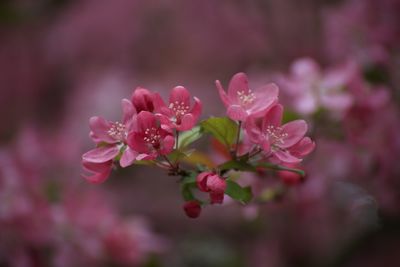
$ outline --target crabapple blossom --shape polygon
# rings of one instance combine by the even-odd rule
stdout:
[[[307,123],[303,120],[298,120],[292,121],[283,125],[281,124],[283,113],[283,109],[282,105],[277,105],[272,108],[260,119],[252,118],[248,120],[245,126],[249,139],[260,147],[266,156],[274,158],[281,162],[290,163],[299,163],[303,157],[308,154],[314,149],[315,145],[308,137],[304,137],[307,131]]]
[[[241,121],[245,121],[250,116],[259,117],[261,116],[278,101],[278,94],[279,90],[277,86],[272,83],[256,89],[253,91],[249,89],[247,76],[243,73],[237,73],[232,78],[228,87],[228,93],[225,92],[219,80],[216,81],[216,85],[221,99],[227,109],[227,114],[230,119]]]
[[[90,130],[90,136],[94,142],[98,145],[98,147],[86,153],[82,156],[82,163],[85,170],[92,174],[90,175],[83,175],[87,180],[94,183],[100,183],[105,181],[110,174],[114,158],[121,154],[120,164],[122,167],[126,167],[132,164],[138,154],[125,145],[128,132],[132,126],[133,120],[136,115],[136,111],[131,102],[124,98],[121,103],[123,113],[122,122],[114,122],[108,121],[101,117],[91,117],[89,121]]]
[[[172,152],[175,142],[174,136],[173,136],[171,128],[165,125],[160,124],[159,120],[154,114],[147,111],[142,111],[137,115],[136,120],[137,127],[130,132],[128,136],[128,144],[131,149],[138,152],[136,159],[141,160],[149,160],[156,159],[160,155],[166,155]]]
[[[173,88],[169,98],[169,102],[168,107],[164,102],[159,94],[156,93],[154,98],[155,102],[155,111],[161,114],[160,119],[163,123],[167,124],[169,127],[174,128],[179,131],[184,131],[192,129],[195,125],[201,113],[202,109],[202,104],[200,100],[196,97],[194,97],[194,104],[192,108],[190,102],[190,94],[186,88],[181,86],[178,86]]]

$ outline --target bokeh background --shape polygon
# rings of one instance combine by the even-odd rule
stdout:
[[[338,266],[400,266],[400,138],[400,1],[396,0],[254,0],[248,1],[158,0],[2,0],[0,7],[0,266],[36,267],[53,266],[241,267]],[[93,147],[88,136],[88,117],[98,115],[117,121],[120,116],[120,99],[130,96],[136,86],[158,91],[165,97],[174,85],[183,85],[204,102],[204,118],[210,115],[221,116],[225,113],[213,84],[217,78],[226,84],[235,72],[247,72],[252,88],[273,81],[280,86],[280,99],[285,105],[287,118],[303,118],[311,124],[309,132],[318,147],[302,164],[308,175],[302,183],[293,183],[293,178],[284,174],[259,176],[243,175],[241,183],[252,185],[263,200],[245,207],[228,200],[224,205],[208,207],[197,220],[186,218],[181,208],[183,202],[175,179],[142,165],[116,171],[105,184],[89,185],[81,176],[81,154]],[[205,140],[197,145],[214,158],[218,158]]]

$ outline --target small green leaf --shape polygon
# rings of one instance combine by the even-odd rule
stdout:
[[[202,134],[203,134],[202,130],[200,126],[197,126],[188,131],[180,132],[179,135],[178,145],[178,149],[184,148],[186,147],[200,138],[201,138]]]
[[[230,160],[232,161],[228,161],[218,166],[218,169],[222,170],[220,171],[225,171],[233,169],[235,170],[244,171],[252,171],[252,172],[256,171],[256,168],[250,164],[244,161]]]
[[[229,148],[235,143],[238,129],[238,125],[232,120],[226,117],[213,117],[208,119],[201,122],[201,126],[204,131],[213,135],[216,139]]]
[[[187,201],[194,200],[195,198],[191,190],[191,187],[189,186],[183,185],[181,188],[181,193],[184,200]]]
[[[266,162],[262,162],[257,164],[257,167],[263,167],[263,168],[275,170],[280,171],[288,171],[293,172],[300,175],[300,176],[305,177],[305,173],[303,170],[299,169],[292,168],[280,165],[270,163]]]
[[[242,204],[246,204],[250,202],[253,196],[252,191],[250,186],[246,187],[242,187],[238,184],[230,180],[227,180],[226,183],[227,183],[227,187],[224,193],[228,195],[232,198],[242,203]]]

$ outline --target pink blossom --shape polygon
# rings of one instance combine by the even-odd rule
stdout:
[[[228,95],[224,90],[220,82],[217,79],[216,84],[217,88],[222,101],[227,109],[227,113],[228,117],[234,120],[245,121],[249,116],[260,117],[275,104],[277,103],[279,90],[275,84],[271,83],[264,86],[253,91],[249,89],[247,76],[243,73],[237,73],[232,78],[229,84],[228,91]]]
[[[159,94],[155,94],[156,112],[158,112],[163,116],[160,116],[160,120],[171,128],[175,128],[179,131],[184,131],[189,130],[194,127],[201,113],[202,109],[202,104],[200,100],[196,97],[194,97],[194,106],[190,108],[191,105],[190,100],[190,94],[187,89],[181,86],[176,86],[178,87],[173,88],[170,95],[169,104],[167,107]]]
[[[170,128],[165,125],[161,124],[157,117],[153,114],[147,111],[141,111],[137,117],[136,126],[128,136],[128,144],[131,149],[138,152],[140,154],[135,159],[142,160],[149,160],[157,158],[157,156],[169,154],[173,149],[175,142],[174,137]]]
[[[83,175],[89,182],[96,183],[104,182],[110,174],[114,158],[121,154],[120,164],[122,167],[126,167],[132,164],[138,153],[126,146],[126,141],[127,135],[132,126],[133,121],[136,111],[131,102],[123,98],[122,103],[123,117],[122,122],[111,122],[97,116],[90,118],[89,122],[90,130],[91,128],[90,136],[94,142],[98,145],[98,147],[82,155],[82,163],[85,170],[92,174],[90,175]]]
[[[260,120],[252,118],[247,121],[245,127],[250,141],[260,146],[260,147],[264,152],[266,156],[274,158],[281,162],[290,163],[296,163],[300,162],[302,158],[313,150],[315,145],[313,141],[309,138],[304,136],[307,131],[307,123],[303,120],[297,120],[281,125],[283,113],[283,107],[280,105],[276,105],[266,113],[266,115]]]
[[[199,202],[195,200],[191,200],[193,201],[189,201],[184,204],[183,208],[187,216],[191,218],[195,218],[199,217],[199,216],[201,212],[201,207]]]
[[[212,204],[218,203],[219,204],[223,203],[224,195],[224,193],[226,189],[226,181],[216,174],[212,172],[202,172],[196,177],[197,186],[201,191],[210,193],[211,203]]]
[[[136,109],[137,113],[139,113],[142,111],[146,111],[153,112],[155,108],[154,101],[154,94],[152,93],[147,89],[139,87],[137,87],[133,93],[131,99],[131,100],[133,104]]]

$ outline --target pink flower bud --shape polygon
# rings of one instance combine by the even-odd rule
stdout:
[[[187,216],[191,218],[196,218],[200,215],[201,211],[201,207],[199,202],[195,200],[191,200],[193,201],[189,201],[184,204],[183,208]]]

